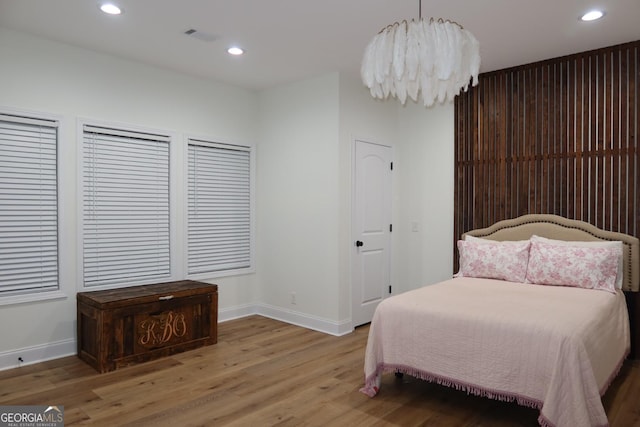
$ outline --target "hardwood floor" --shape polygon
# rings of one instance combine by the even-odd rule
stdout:
[[[346,336],[335,337],[258,316],[220,323],[218,344],[101,375],[74,356],[0,372],[0,405],[64,405],[65,425],[132,426],[417,426],[469,427],[537,426],[537,410],[468,395],[454,390],[420,381],[407,376],[400,380],[391,375],[385,375],[380,393],[372,399],[357,391],[363,384],[363,362],[368,330],[365,326]],[[612,427],[640,426],[640,361],[627,362],[603,399],[604,405]]]

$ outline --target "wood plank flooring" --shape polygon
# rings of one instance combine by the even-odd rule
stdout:
[[[538,410],[477,397],[405,376],[401,381],[390,374],[384,376],[380,393],[373,400],[358,392],[363,383],[363,362],[368,330],[367,325],[346,336],[335,337],[258,316],[220,323],[218,344],[100,375],[74,356],[0,372],[0,405],[65,405],[65,425],[124,426],[417,426],[467,427],[537,426]],[[612,427],[640,427],[640,361],[627,362],[603,399],[604,405]]]

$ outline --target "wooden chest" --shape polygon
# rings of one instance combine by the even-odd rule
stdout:
[[[217,312],[218,302],[217,285],[187,280],[101,291],[83,292],[77,294],[77,356],[103,374],[121,367],[166,356],[217,342]]]

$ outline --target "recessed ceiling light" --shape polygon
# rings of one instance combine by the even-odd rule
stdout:
[[[100,9],[105,13],[113,15],[118,15],[122,13],[122,10],[117,6],[111,3],[105,3],[100,5]]]
[[[581,18],[582,21],[591,21],[599,19],[604,16],[603,12],[599,10],[593,10],[584,14]]]
[[[244,50],[238,47],[234,47],[227,48],[227,52],[232,55],[237,55],[235,56],[242,55],[244,52]]]

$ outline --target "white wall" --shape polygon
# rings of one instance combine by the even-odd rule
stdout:
[[[392,276],[400,292],[435,283],[451,277],[453,265],[454,154],[454,109],[452,103],[440,104],[427,108],[408,100],[404,107],[398,107],[398,142],[395,153],[394,221],[398,226],[394,228],[393,243],[394,247]],[[418,231],[412,231],[412,223],[416,223]]]
[[[79,280],[76,273],[77,245],[76,217],[78,200],[76,193],[77,160],[76,121],[79,117],[152,128],[173,132],[207,135],[225,140],[252,144],[256,142],[257,94],[251,91],[215,83],[66,45],[48,41],[0,28],[0,107],[55,114],[61,118],[60,186],[61,289],[65,295],[63,299],[14,305],[0,305],[0,323],[3,327],[0,342],[0,368],[12,365],[17,359],[16,351],[22,352],[26,364],[35,358],[44,359],[75,351],[75,327],[76,309],[75,297]],[[255,303],[254,274],[214,280],[219,286],[221,312]]]
[[[263,91],[260,95],[259,110],[259,122],[260,144],[258,152],[257,193],[258,222],[257,227],[257,252],[259,279],[259,300],[263,303],[262,312],[273,317],[336,333],[340,329],[338,312],[339,216],[339,160],[338,127],[339,120],[338,73],[333,73],[316,78]],[[295,292],[295,305],[290,301]]]
[[[391,270],[395,294],[450,277],[452,266],[453,201],[453,104],[428,108],[411,102],[403,107],[394,99],[383,101],[373,99],[357,77],[341,73],[328,75],[268,90],[260,94],[260,141],[258,157],[258,288],[261,314],[337,334],[351,330],[351,258],[354,253],[351,232],[352,153],[354,137],[390,146],[394,149],[393,254]],[[419,232],[410,232],[412,222],[418,223]],[[296,293],[296,304],[291,303],[291,292]]]

